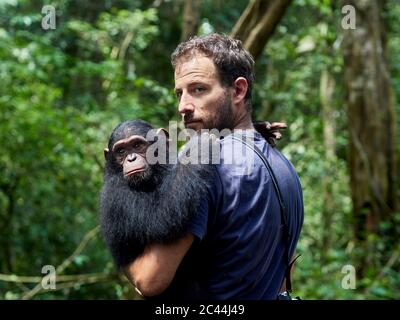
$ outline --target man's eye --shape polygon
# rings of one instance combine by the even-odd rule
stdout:
[[[203,87],[197,87],[193,90],[197,93],[200,93],[205,91],[205,88]]]
[[[182,92],[176,92],[175,94],[178,100],[181,98],[182,94]]]

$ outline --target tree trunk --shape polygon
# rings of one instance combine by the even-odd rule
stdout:
[[[2,260],[0,264],[0,268],[3,268],[3,272],[8,273],[13,273],[13,252],[12,248],[13,230],[13,225],[12,221],[15,215],[15,202],[16,192],[18,184],[19,178],[15,177],[15,180],[1,186],[1,192],[5,195],[7,199],[7,203],[4,215],[0,215],[0,230],[4,230],[3,234],[0,235],[0,243]]]
[[[184,0],[183,17],[183,23],[182,28],[181,41],[186,41],[192,36],[197,34],[200,21],[200,16],[202,0]]]
[[[390,78],[386,58],[385,28],[381,16],[383,1],[375,0],[352,0],[345,3],[355,6],[356,12],[356,29],[343,30],[344,67],[347,111],[350,135],[349,139],[348,160],[356,239],[365,250],[371,245],[366,238],[368,234],[378,234],[380,223],[391,220],[393,214],[398,207],[397,191],[396,140],[396,121],[394,97],[390,82]]]
[[[333,180],[336,160],[335,145],[335,129],[334,110],[332,105],[333,95],[335,87],[335,81],[331,73],[326,69],[324,69],[321,74],[320,87],[320,98],[322,107],[323,123],[324,128],[323,133],[325,156],[325,172],[322,180],[323,188],[323,206],[322,221],[323,225],[322,236],[322,248],[324,252],[331,247],[332,241],[332,216],[334,213],[334,193],[333,186],[334,188]]]
[[[230,35],[243,41],[244,46],[253,56],[256,61],[261,54],[264,48],[270,38],[284,15],[285,12],[292,0],[252,0],[247,7],[232,30]]]

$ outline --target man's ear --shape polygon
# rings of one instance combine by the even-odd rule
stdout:
[[[104,156],[106,160],[109,153],[109,149],[107,148],[105,148],[104,151]]]
[[[233,86],[234,88],[234,93],[233,100],[231,100],[235,103],[239,103],[244,100],[247,93],[248,88],[248,84],[247,80],[243,77],[238,77],[235,81]]]

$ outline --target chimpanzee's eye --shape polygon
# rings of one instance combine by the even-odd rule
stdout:
[[[143,141],[141,140],[139,141],[134,144],[134,148],[140,152],[144,151],[148,148],[146,147],[150,144],[146,141]]]
[[[121,148],[122,149],[118,149],[117,152],[118,155],[124,155],[125,151],[125,149]]]

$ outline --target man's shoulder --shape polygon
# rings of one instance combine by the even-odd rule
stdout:
[[[232,156],[245,159],[248,155],[254,151],[245,144],[252,145],[256,145],[264,149],[264,145],[268,145],[266,141],[262,137],[259,133],[253,130],[247,130],[245,131],[236,131],[226,136],[220,140],[221,160],[228,160],[227,158]],[[245,141],[246,143],[242,142]]]
[[[243,135],[242,133],[231,134],[220,140],[220,156],[219,158],[220,162],[216,167],[218,173],[224,184],[228,183],[232,183],[232,180],[250,180],[257,177],[258,172],[262,167],[262,163],[254,151],[254,149],[248,146],[256,146],[264,152],[266,152],[269,147],[266,141],[256,132],[252,132],[248,133],[246,131]],[[246,179],[241,178],[246,177]]]

